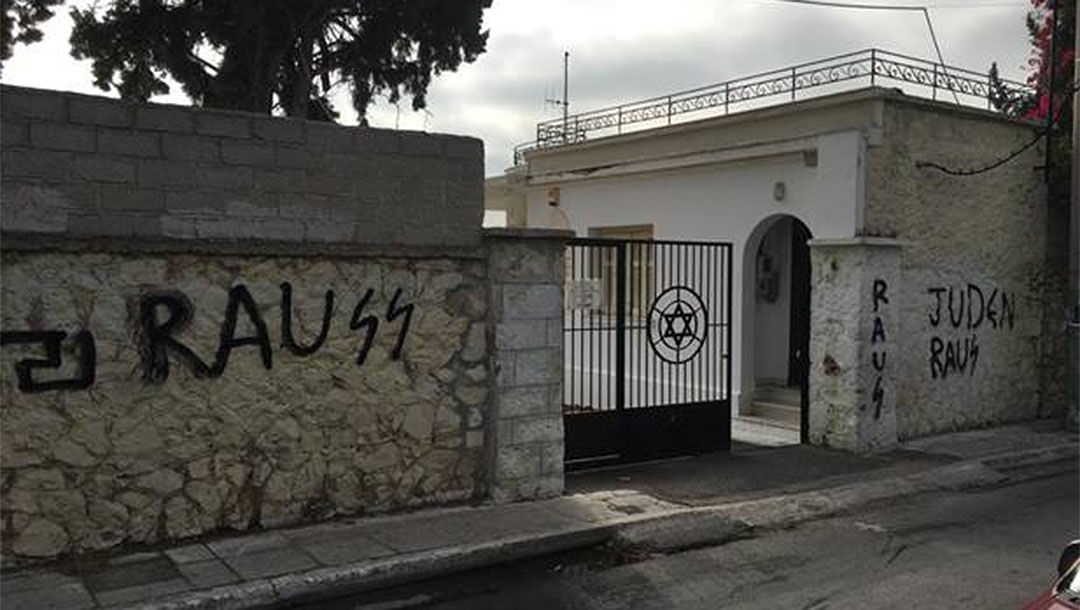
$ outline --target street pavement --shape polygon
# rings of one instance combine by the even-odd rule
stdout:
[[[433,610],[527,610],[584,609],[747,610],[754,609],[847,610],[892,609],[917,610],[1018,610],[1050,583],[1062,545],[1078,535],[1078,480],[1074,472],[1000,488],[936,493],[883,503],[850,515],[809,522],[792,529],[772,532],[710,548],[644,558],[624,565],[611,566],[586,556],[583,565],[553,563],[510,571],[479,572],[382,593],[379,597],[357,598],[310,606],[303,610],[370,610],[421,606]]]
[[[405,585],[409,593],[423,581],[495,566],[507,571],[506,577],[486,580],[514,582],[517,574],[546,574],[549,560],[565,564],[568,573],[588,570],[590,565],[609,567],[657,554],[678,556],[679,552],[703,547],[734,548],[749,536],[764,540],[768,534],[810,522],[863,511],[867,506],[935,493],[990,488],[1077,471],[1077,435],[1062,431],[1055,422],[1032,422],[992,429],[957,433],[916,441],[884,455],[855,456],[816,447],[737,448],[731,453],[605,470],[568,477],[568,495],[544,501],[431,509],[398,515],[346,518],[318,524],[241,535],[208,537],[165,548],[135,548],[112,554],[4,572],[0,578],[0,607],[30,610],[47,609],[234,610],[295,605]],[[402,599],[389,599],[383,610],[401,607]]]
[[[731,453],[722,453],[644,464],[636,464],[568,474],[566,479],[567,493],[583,493],[606,490],[616,487],[630,489],[670,502],[691,506],[705,506],[720,503],[837,486],[870,478],[879,480],[913,473],[959,460],[975,459],[991,455],[1023,452],[1063,442],[1076,442],[1076,436],[1062,431],[1060,422],[1053,420],[1038,420],[1021,424],[929,436],[904,442],[898,449],[882,453],[859,455],[807,445],[773,448],[734,443]]]

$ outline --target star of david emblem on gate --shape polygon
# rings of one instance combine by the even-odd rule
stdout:
[[[695,314],[683,309],[683,302],[677,302],[670,313],[662,313],[663,329],[661,336],[664,341],[669,339],[674,342],[676,348],[681,348],[684,341],[690,342],[695,338],[696,320]]]
[[[653,302],[649,313],[648,336],[650,345],[659,358],[671,364],[682,364],[695,358],[706,340],[708,325],[708,313],[704,304],[698,294],[692,289],[686,286],[673,286],[660,293]]]

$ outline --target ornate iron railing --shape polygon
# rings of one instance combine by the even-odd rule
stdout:
[[[890,83],[902,83],[919,85],[907,93],[936,99],[943,95],[964,105],[992,107],[991,98],[1002,93],[1011,98],[1033,94],[1035,89],[1025,84],[1002,79],[1003,92],[993,90],[990,75],[878,49],[868,49],[657,97],[572,115],[537,123],[536,140],[514,147],[514,162],[519,165],[529,151],[581,142],[592,137],[620,134],[629,129],[635,130],[670,124],[678,120],[723,114],[749,107],[751,101],[763,100],[762,105],[769,105],[769,99],[782,96],[785,102],[800,99],[799,93],[811,90],[816,94],[834,92],[821,89],[830,85],[863,81],[872,86]]]

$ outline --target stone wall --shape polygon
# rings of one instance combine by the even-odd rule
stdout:
[[[562,488],[560,395],[562,251],[560,235],[480,234],[482,149],[473,139],[343,127],[4,87],[0,326],[0,551],[4,565],[231,531],[446,503],[521,500],[557,494]]]
[[[274,257],[7,251],[3,256],[2,324],[5,344],[2,353],[0,457],[3,467],[4,556],[39,557],[180,538],[213,531],[276,526],[332,516],[478,498],[484,491],[482,464],[488,373],[486,344],[473,338],[486,327],[486,272],[484,260]],[[59,357],[55,364],[38,359],[54,350]]]
[[[346,128],[331,124],[156,104],[130,104],[105,98],[5,86],[0,89],[3,145],[0,219],[6,232],[217,239],[252,238],[294,241],[414,244],[477,244],[482,217],[483,145],[478,139],[369,128]]]
[[[897,424],[900,438],[1056,414],[1062,405],[1064,334],[1060,319],[1064,266],[1052,263],[1047,207],[1042,180],[1040,147],[1035,147],[997,169],[971,176],[950,176],[918,163],[931,162],[954,168],[971,168],[988,164],[1031,141],[1035,128],[969,109],[959,110],[928,102],[894,100],[885,103],[883,142],[868,149],[865,234],[904,239],[900,282],[892,290],[899,303]]]

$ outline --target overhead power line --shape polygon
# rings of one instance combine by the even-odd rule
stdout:
[[[960,8],[1014,7],[1020,8],[1028,6],[1023,2],[971,2],[949,3],[926,5],[902,4],[873,4],[842,2],[823,0],[775,0],[778,1],[825,6],[839,8],[865,9],[876,10],[898,10],[921,11],[927,9]]]
[[[783,2],[841,8],[881,10],[899,10],[924,11],[925,7],[921,6],[901,5],[889,5],[867,4],[836,2],[821,0],[774,0]]]
[[[923,6],[928,9],[938,10],[955,9],[1002,8],[1029,9],[1029,4],[1022,0],[1013,0],[1015,1],[957,2],[938,3],[923,5],[916,5],[904,4],[898,5],[876,4],[865,5],[856,3],[832,2],[825,5],[836,5],[840,8],[863,8],[887,10],[887,9],[898,10],[917,9]],[[754,4],[760,3],[761,0],[725,0],[731,3]],[[847,6],[852,4],[856,6]]]
[[[1036,134],[1030,141],[1001,158],[982,167],[966,169],[953,169],[931,162],[916,162],[916,167],[934,169],[953,176],[971,176],[987,172],[1002,166],[1016,158],[1039,142],[1045,136],[1048,140],[1045,169],[1049,172],[1050,152],[1049,139],[1052,135],[1053,126],[1058,122],[1069,103],[1069,99],[1077,92],[1078,87],[1073,87],[1066,95],[1062,106],[1057,113],[1048,113],[1047,126]],[[871,10],[920,11],[924,17],[939,61],[944,69],[945,62],[926,6],[866,4],[830,1],[831,0],[773,0],[780,2],[836,8]],[[952,94],[958,105],[961,104],[954,89]],[[1052,101],[1053,92],[1051,87],[1049,94]]]
[[[948,77],[946,66],[927,7],[923,6],[863,4],[857,3],[837,2],[825,0],[773,0],[775,1],[796,4],[837,8],[864,10],[916,11],[923,14],[939,62]],[[960,101],[955,90],[951,90],[956,104],[960,106]]]

